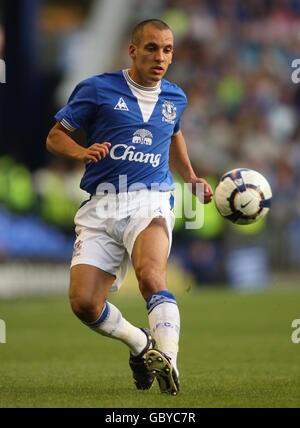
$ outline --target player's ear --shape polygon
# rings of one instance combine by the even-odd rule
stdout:
[[[130,44],[129,49],[129,55],[133,60],[136,59],[136,45],[132,44]]]

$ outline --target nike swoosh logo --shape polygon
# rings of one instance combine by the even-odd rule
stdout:
[[[242,204],[241,207],[242,209],[248,206],[251,202],[251,200],[245,204]]]

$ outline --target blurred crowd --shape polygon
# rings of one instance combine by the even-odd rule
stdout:
[[[300,84],[292,82],[292,63],[300,54],[300,1],[293,0],[136,0],[136,8],[121,50],[116,57],[116,68],[124,68],[129,64],[127,49],[132,27],[142,19],[159,18],[167,22],[173,30],[176,40],[174,61],[166,77],[184,89],[188,99],[188,106],[182,119],[182,128],[193,164],[199,176],[206,176],[214,187],[221,175],[232,168],[245,167],[260,171],[271,183],[274,199],[268,220],[250,228],[236,227],[222,220],[213,206],[206,208],[205,224],[202,231],[183,233],[180,221],[175,225],[174,254],[184,258],[186,266],[206,282],[220,280],[215,273],[221,271],[225,253],[240,247],[261,249],[273,266],[283,268],[300,266]],[[78,189],[79,178],[82,172],[79,166],[51,159],[41,169],[33,171],[31,182],[32,187],[31,206],[46,222],[57,225],[67,231],[72,230],[74,213],[85,196]],[[73,15],[65,14],[63,20],[58,8],[50,8],[41,21],[44,33],[42,39],[44,68],[51,77],[63,74],[66,60],[76,53],[76,45],[87,11],[79,7],[73,7]],[[53,112],[59,108],[52,98]],[[209,277],[205,278],[208,272],[215,272]]]
[[[72,254],[74,238],[73,223],[74,215],[83,201],[88,199],[86,192],[80,190],[79,185],[83,166],[66,162],[55,158],[44,167],[31,171],[25,164],[17,162],[12,156],[0,156],[0,259],[16,258],[64,261],[69,260]]]

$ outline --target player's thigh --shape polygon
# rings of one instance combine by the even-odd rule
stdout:
[[[73,309],[82,310],[86,309],[86,311],[96,308],[101,309],[104,305],[107,299],[112,285],[115,280],[115,276],[100,269],[94,266],[85,264],[79,264],[72,267],[71,269],[69,294],[71,303]]]
[[[141,232],[137,238],[133,247],[131,258],[134,269],[139,282],[143,283],[148,290],[145,290],[145,295],[166,288],[166,274],[167,262],[169,251],[169,237],[165,219],[162,216],[157,218],[153,219],[149,226]],[[143,290],[141,290],[144,296],[145,297]]]

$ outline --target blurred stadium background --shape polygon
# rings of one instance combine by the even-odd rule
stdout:
[[[250,227],[233,226],[220,217],[213,204],[205,208],[205,224],[201,230],[184,230],[183,221],[176,221],[171,262],[173,278],[185,285],[223,285],[240,289],[254,289],[273,285],[299,282],[300,250],[300,86],[292,82],[292,61],[300,56],[300,2],[296,0],[24,0],[0,3],[0,59],[6,60],[7,82],[0,87],[0,298],[64,292],[68,286],[68,267],[74,239],[73,215],[87,195],[78,188],[83,166],[51,156],[45,149],[46,136],[55,122],[53,116],[66,102],[75,84],[89,76],[128,67],[130,63],[127,51],[131,30],[138,21],[154,17],[164,19],[174,31],[176,42],[174,63],[166,77],[182,87],[187,95],[189,104],[183,118],[182,127],[195,170],[214,186],[225,171],[238,167],[254,168],[264,174],[271,183],[274,195],[272,208],[266,220]],[[84,135],[78,131],[74,138],[84,145]]]

